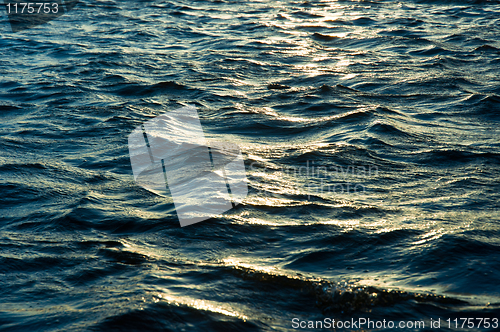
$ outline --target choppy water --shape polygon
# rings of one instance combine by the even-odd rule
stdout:
[[[304,320],[367,318],[393,321],[467,317],[500,317],[500,142],[500,5],[498,1],[202,1],[83,1],[67,15],[31,30],[12,34],[4,14],[0,26],[0,329],[7,331],[145,331],[291,331],[294,316]],[[249,195],[243,204],[219,217],[180,229],[172,201],[149,192],[134,184],[127,146],[127,135],[137,126],[159,114],[188,104],[197,106],[207,137],[231,141],[241,146],[247,169]],[[308,176],[296,170],[318,171]]]

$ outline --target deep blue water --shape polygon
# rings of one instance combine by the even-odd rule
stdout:
[[[0,20],[0,331],[293,331],[292,318],[307,320],[366,318],[398,321],[425,320],[427,328],[407,330],[429,331],[429,319],[500,318],[500,3],[496,1],[318,1],[207,1],[84,1],[63,17],[32,29],[12,34],[5,13]],[[206,137],[234,142],[241,147],[247,171],[249,194],[242,204],[220,216],[181,229],[172,199],[161,197],[138,186],[133,179],[126,138],[134,128],[164,112],[189,104],[197,106]],[[297,173],[302,167],[316,174]]]

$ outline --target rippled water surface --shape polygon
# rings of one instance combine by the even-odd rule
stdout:
[[[223,1],[84,1],[63,17],[32,29],[12,34],[5,13],[0,22],[0,327],[3,331],[293,331],[292,318],[306,320],[369,318],[376,320],[422,320],[467,317],[500,318],[500,121],[500,5],[498,1]],[[242,148],[250,192],[244,202],[221,216],[181,229],[172,199],[158,196],[134,184],[126,139],[134,128],[164,112],[189,104],[197,106],[206,137],[234,142]]]

